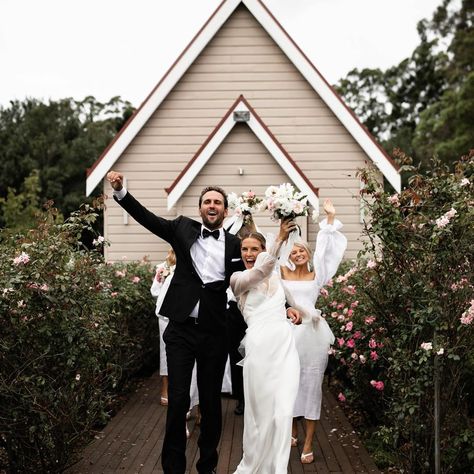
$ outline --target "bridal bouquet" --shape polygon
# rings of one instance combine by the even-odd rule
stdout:
[[[251,190],[242,193],[239,197],[236,193],[228,193],[228,207],[235,212],[226,224],[229,225],[229,232],[235,234],[239,231],[242,226],[251,222],[252,218],[252,213],[257,212],[260,208],[262,202],[262,198],[257,197],[255,193]]]
[[[289,183],[285,183],[278,186],[269,186],[265,192],[265,198],[263,210],[269,210],[271,213],[271,220],[278,221],[285,218],[289,218],[293,219],[302,216],[308,216],[309,210],[307,196],[297,190]],[[299,231],[295,230],[290,233],[287,240],[281,247],[279,256],[281,264],[285,264],[293,248],[294,243],[299,235]]]
[[[228,202],[230,210],[234,210],[234,214],[239,216],[243,216],[244,220],[249,219],[252,213],[258,211],[262,198],[257,197],[255,193],[251,191],[247,191],[238,196],[234,193],[229,193],[228,198]]]
[[[265,192],[264,210],[268,209],[271,213],[272,220],[277,221],[284,218],[295,218],[301,216],[307,216],[309,212],[309,208],[306,195],[298,191],[289,183],[285,183],[278,186],[269,186]]]

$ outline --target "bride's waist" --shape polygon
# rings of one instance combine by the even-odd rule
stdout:
[[[249,327],[253,325],[257,325],[271,323],[285,323],[289,321],[286,316],[286,312],[281,312],[279,313],[265,314],[259,313],[261,314],[253,314],[245,317],[246,322]]]

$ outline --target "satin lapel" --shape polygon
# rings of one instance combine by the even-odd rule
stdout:
[[[185,238],[185,239],[187,250],[189,252],[192,246],[199,236],[201,231],[201,224],[200,224],[196,222],[191,226],[189,233],[188,232]]]

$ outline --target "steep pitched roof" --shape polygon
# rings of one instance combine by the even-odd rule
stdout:
[[[214,12],[137,110],[87,173],[86,194],[89,195],[101,181],[130,143],[209,42],[215,35],[239,4],[243,3],[327,105],[386,178],[398,192],[401,188],[401,179],[396,165],[375,140],[298,46],[261,0],[224,0]]]
[[[245,98],[242,94],[233,104],[197,152],[171,185],[166,190],[168,194],[167,209],[172,208],[221,144],[235,125],[241,121],[245,122],[300,191],[308,197],[308,201],[315,209],[319,209],[318,191],[302,171]]]

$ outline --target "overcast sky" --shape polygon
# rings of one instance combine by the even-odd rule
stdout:
[[[138,107],[176,58],[222,0],[0,0],[0,105],[7,106],[10,100],[31,97],[45,100],[72,97],[79,100],[90,94],[104,102],[117,94]],[[374,67],[385,69],[408,57],[419,42],[415,24],[421,19],[430,17],[442,0],[262,0],[329,82],[333,84],[353,68]]]

